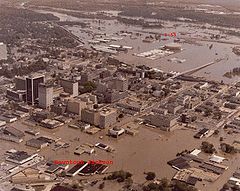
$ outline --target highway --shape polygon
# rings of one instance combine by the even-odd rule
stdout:
[[[218,59],[209,63],[199,66],[195,68],[190,69],[186,71],[179,73],[167,79],[167,80],[172,79],[174,79],[182,75],[190,75],[202,69],[217,63],[225,59],[226,58],[220,58],[222,59]]]

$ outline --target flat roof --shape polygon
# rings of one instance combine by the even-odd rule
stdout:
[[[84,161],[84,163],[82,164],[80,163],[71,168],[69,171],[66,172],[69,174],[73,174],[80,170],[81,168],[87,164],[88,163]]]
[[[18,151],[16,152],[11,154],[8,158],[9,159],[11,159],[17,161],[22,161],[32,156],[27,153],[28,152],[22,151]]]
[[[79,174],[88,175],[97,173],[97,170],[103,166],[102,164],[87,164],[79,173]]]
[[[4,131],[5,134],[10,134],[19,138],[21,138],[25,136],[23,132],[15,128],[9,126],[5,128]]]

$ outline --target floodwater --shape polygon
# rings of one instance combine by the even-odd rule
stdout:
[[[133,137],[129,135],[124,135],[118,139],[111,138],[106,136],[107,130],[103,130],[95,135],[89,135],[80,131],[80,130],[70,128],[65,125],[56,129],[51,130],[40,127],[34,127],[33,129],[39,131],[41,136],[49,136],[53,138],[60,137],[61,141],[70,143],[70,147],[66,149],[62,149],[54,151],[49,147],[42,149],[39,154],[45,157],[46,160],[112,160],[113,164],[109,167],[108,172],[110,172],[123,169],[133,173],[134,182],[143,183],[145,182],[145,177],[144,172],[152,171],[156,173],[159,179],[166,177],[171,179],[176,172],[176,171],[167,164],[167,161],[175,158],[177,153],[181,152],[186,149],[189,150],[200,147],[202,141],[206,140],[206,137],[202,140],[194,139],[193,136],[196,132],[191,130],[180,127],[172,132],[163,132],[158,129],[154,129],[140,125],[139,134]],[[227,166],[232,165],[216,182],[212,183],[201,182],[198,186],[201,190],[206,191],[213,190],[211,191],[219,190],[222,186],[229,178],[239,165],[240,159],[238,155],[231,157],[226,157],[230,160],[225,163]],[[91,155],[85,154],[79,155],[81,156],[74,155],[75,148],[84,143],[96,144],[97,142],[101,142],[111,146],[116,150],[112,154],[95,147],[96,153]],[[29,147],[25,146],[25,141],[26,141],[33,137],[27,134],[26,135],[23,142],[19,144],[11,143],[5,141],[1,141],[1,161],[4,161],[4,152],[12,148],[25,150],[29,152],[37,151]],[[11,125],[14,127],[23,131],[29,128],[19,121]],[[219,137],[213,137],[207,138],[207,140],[215,145],[215,149],[219,147]],[[229,135],[225,134],[224,138],[227,143],[231,143],[231,141],[237,139],[237,135]],[[201,153],[201,157],[206,159],[210,156]],[[77,176],[74,178],[78,179],[81,177]],[[100,135],[104,138],[99,139]],[[203,183],[204,183],[208,186],[203,186]],[[74,165],[70,165],[71,168]]]
[[[83,28],[79,26],[65,26],[65,28],[85,42],[89,40],[93,39],[93,34],[96,33],[106,34],[110,36],[118,37],[120,31],[126,31],[135,33],[140,32],[142,36],[133,39],[128,36],[123,37],[123,40],[108,43],[108,45],[113,44],[132,46],[134,50],[131,50],[127,53],[121,53],[115,56],[120,60],[133,65],[143,64],[160,69],[167,72],[172,71],[182,72],[208,63],[220,58],[224,58],[224,60],[199,71],[194,75],[206,77],[208,79],[220,81],[222,80],[226,83],[231,83],[239,81],[238,75],[230,79],[222,76],[227,72],[240,65],[240,56],[235,55],[231,50],[235,45],[231,43],[238,43],[240,46],[240,38],[229,36],[222,40],[225,43],[213,42],[209,39],[210,34],[220,34],[220,32],[216,30],[204,29],[206,30],[201,29],[198,25],[182,23],[178,23],[164,22],[164,29],[143,29],[142,27],[125,25],[114,20],[103,20],[99,21],[94,19],[82,19],[67,15],[55,12],[41,11],[43,13],[51,13],[60,18],[60,21],[79,21],[88,23],[89,27]],[[174,37],[169,37],[165,40],[156,41],[152,43],[143,43],[142,40],[150,33],[148,32],[163,33],[177,32],[177,38],[187,39],[185,38],[196,38],[201,40],[196,40],[197,46],[196,44],[182,43],[183,51],[160,59],[152,60],[146,58],[142,58],[132,55],[135,53],[139,53],[158,48],[163,45],[173,42]],[[179,59],[186,59],[186,62],[182,63],[177,63],[169,61],[168,60],[175,57]],[[90,44],[86,43],[85,47],[90,48]],[[208,48],[211,44],[213,44],[212,50]]]

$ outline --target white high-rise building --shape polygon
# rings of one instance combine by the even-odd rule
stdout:
[[[7,47],[4,43],[0,42],[0,60],[7,60]]]
[[[44,84],[40,83],[42,84],[39,84],[38,90],[39,100],[39,107],[45,109],[50,108],[51,105],[53,105],[53,87],[49,85]]]

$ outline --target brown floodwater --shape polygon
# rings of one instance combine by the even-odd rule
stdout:
[[[135,33],[140,32],[142,36],[133,39],[128,36],[122,37],[124,39],[114,42],[107,43],[107,45],[113,44],[124,45],[133,47],[133,50],[128,51],[128,53],[120,53],[115,57],[120,60],[132,65],[144,64],[148,66],[157,68],[167,72],[173,71],[182,72],[208,63],[220,58],[224,58],[224,60],[216,64],[212,65],[197,72],[195,75],[199,76],[203,76],[209,79],[221,81],[222,80],[226,83],[231,83],[239,81],[240,77],[236,76],[232,78],[227,78],[222,75],[240,65],[240,56],[235,55],[232,51],[233,46],[232,42],[240,44],[240,38],[232,36],[227,36],[227,38],[222,40],[226,43],[215,42],[211,42],[210,38],[210,34],[220,34],[220,32],[216,30],[206,29],[201,29],[199,25],[194,24],[166,22],[164,24],[164,29],[144,29],[138,26],[131,26],[119,23],[115,20],[101,20],[100,24],[98,20],[90,19],[82,19],[55,12],[49,12],[59,17],[61,21],[81,21],[89,24],[89,27],[83,29],[78,26],[65,26],[70,32],[82,39],[86,43],[85,47],[90,48],[90,45],[86,42],[92,39],[94,33],[104,33],[108,36],[112,36],[117,37],[120,31],[126,31]],[[203,39],[204,41],[198,40],[194,43],[191,44],[187,43],[182,43],[183,51],[172,55],[154,60],[135,56],[133,54],[147,51],[158,48],[168,43],[172,43],[175,37],[169,37],[165,40],[156,41],[152,43],[145,43],[141,41],[150,34],[148,32],[163,33],[177,32],[177,38],[194,38]],[[168,60],[175,57],[179,59],[186,59],[185,63],[177,63],[169,61]],[[209,49],[209,45],[213,45],[211,50]],[[189,33],[183,36],[182,33]],[[40,11],[45,13],[50,11]],[[207,38],[210,41],[205,41]]]
[[[165,132],[147,127],[141,126],[138,135],[133,137],[128,135],[124,135],[118,139],[111,138],[106,135],[106,131],[102,131],[95,135],[89,135],[78,130],[70,128],[66,125],[54,130],[50,130],[36,126],[34,129],[39,130],[41,135],[46,135],[54,138],[59,137],[65,142],[71,143],[70,148],[54,151],[49,147],[43,149],[39,152],[48,160],[112,160],[113,164],[109,167],[108,172],[124,169],[130,171],[133,175],[134,181],[142,184],[145,180],[144,172],[153,171],[156,173],[158,178],[168,177],[170,180],[177,171],[167,165],[167,161],[175,158],[177,153],[186,149],[191,150],[195,148],[199,148],[202,141],[207,140],[215,145],[215,149],[219,147],[219,137],[212,137],[201,140],[194,139],[193,136],[196,132],[192,130],[179,128],[172,132]],[[227,171],[215,182],[210,184],[205,182],[199,183],[198,186],[202,190],[208,190],[210,187],[212,191],[218,190],[229,178],[240,163],[240,158],[238,154],[234,156],[225,156],[230,160],[225,163],[227,165],[231,165]],[[74,155],[74,151],[77,146],[85,143],[96,144],[98,141],[112,146],[116,151],[112,153],[107,153],[107,152],[96,148],[96,153],[91,155],[85,154],[80,156]],[[26,150],[29,152],[34,152],[35,150],[25,146],[25,141],[29,140],[32,136],[26,134],[25,140],[21,144],[10,143],[6,141],[1,141],[1,152],[0,150],[1,161],[4,161],[3,153],[12,148]],[[14,127],[23,131],[28,128],[19,121],[13,124]],[[237,139],[237,135],[226,135],[224,137],[226,142],[231,143],[232,140]],[[201,157],[207,159],[208,155],[202,154]],[[77,176],[74,178],[78,179],[82,177]],[[99,139],[99,136],[103,136],[103,139]],[[205,183],[207,187],[202,184]]]

